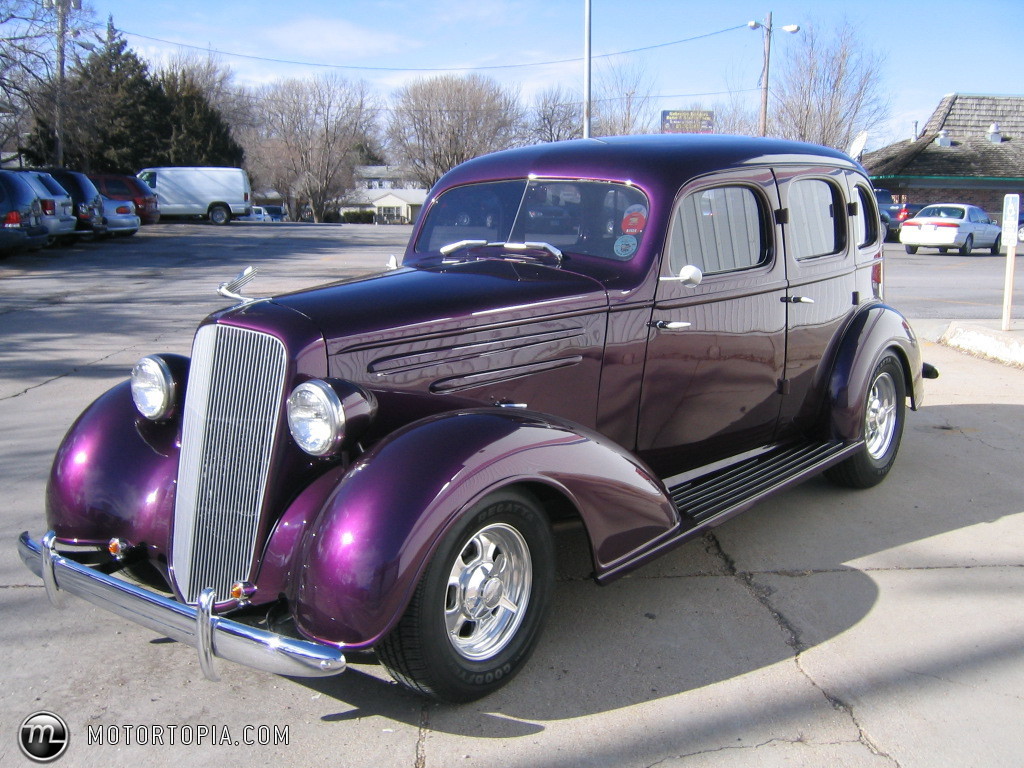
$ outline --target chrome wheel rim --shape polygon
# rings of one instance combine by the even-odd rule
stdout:
[[[896,384],[891,374],[882,372],[873,382],[867,401],[865,427],[865,438],[868,454],[877,460],[882,458],[890,448],[897,425],[897,391]]]
[[[448,637],[455,651],[464,658],[475,661],[489,658],[503,650],[513,638],[525,615],[532,587],[532,563],[528,545],[518,530],[506,524],[493,524],[480,529],[467,541],[455,559],[448,577],[444,609],[444,619]]]

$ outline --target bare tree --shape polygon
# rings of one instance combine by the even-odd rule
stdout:
[[[241,131],[245,128],[253,126],[255,118],[255,107],[253,93],[235,84],[233,70],[225,64],[212,52],[201,54],[193,51],[180,53],[174,56],[160,70],[160,75],[195,84],[204,94],[209,104],[219,111],[228,125],[235,131]]]
[[[258,92],[259,128],[252,128],[246,140],[247,155],[255,176],[276,186],[282,194],[293,194],[309,203],[315,221],[323,221],[328,204],[352,188],[354,167],[362,161],[362,153],[375,132],[378,107],[365,82],[352,83],[336,75],[324,75],[311,80],[283,80],[265,87]]]
[[[594,120],[593,136],[627,135],[649,132],[654,119],[651,107],[653,86],[641,63],[616,65],[603,69],[596,79],[596,98],[593,106]]]
[[[446,172],[458,164],[474,157],[520,144],[525,136],[525,118],[517,93],[503,88],[492,79],[473,74],[466,76],[443,75],[415,82],[397,90],[388,127],[388,140],[393,154],[403,161],[421,184],[430,187]]]
[[[45,3],[38,0],[0,0],[0,148],[13,149],[20,134],[27,131],[35,118],[54,121],[57,110],[65,107],[57,70],[63,75],[64,58],[66,53],[75,62],[80,49],[75,45],[91,16],[91,11],[83,10],[78,0],[66,0],[62,3]]]
[[[876,52],[868,51],[858,39],[855,28],[845,20],[829,37],[813,25],[802,31],[799,42],[794,41],[785,58],[770,110],[769,134],[786,138],[812,142],[845,150],[858,133],[875,128],[886,119],[889,108],[889,101],[881,85],[884,59]]]
[[[530,121],[530,139],[535,142],[553,142],[582,137],[583,112],[581,97],[557,85],[543,91],[538,97]]]

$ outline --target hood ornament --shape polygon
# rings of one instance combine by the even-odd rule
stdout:
[[[225,297],[239,301],[239,306],[262,300],[269,297],[248,297],[237,293],[256,276],[258,272],[257,268],[249,265],[239,273],[232,279],[219,285],[218,290],[218,294]]]

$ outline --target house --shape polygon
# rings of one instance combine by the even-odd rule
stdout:
[[[409,224],[414,222],[426,199],[428,189],[358,189],[346,196],[341,208],[342,212],[355,211],[374,211],[374,223],[393,224]]]
[[[1004,195],[1024,192],[1024,96],[971,95],[953,93],[944,97],[928,121],[919,138],[902,141],[864,155],[862,161],[876,187],[889,189],[898,201],[915,203],[956,202],[978,205],[997,219],[1002,212]]]

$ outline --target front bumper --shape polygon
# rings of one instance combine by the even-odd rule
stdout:
[[[342,651],[336,647],[281,635],[213,614],[214,590],[204,590],[196,607],[181,603],[86,566],[58,554],[54,546],[55,536],[51,530],[38,543],[23,531],[18,540],[19,553],[26,566],[42,579],[51,604],[61,607],[63,593],[70,593],[173,639],[197,649],[201,668],[208,679],[219,680],[214,659],[219,658],[280,675],[303,677],[325,677],[343,672],[347,663]]]

